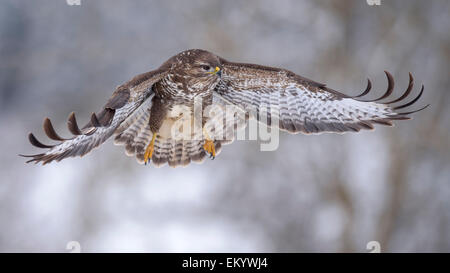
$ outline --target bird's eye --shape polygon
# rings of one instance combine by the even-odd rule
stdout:
[[[206,71],[209,71],[211,67],[207,65],[202,65],[201,68]]]

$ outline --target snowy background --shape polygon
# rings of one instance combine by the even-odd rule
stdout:
[[[450,76],[450,2],[445,0],[421,1],[381,1],[381,6],[370,6],[364,1],[268,1],[141,1],[81,0],[81,6],[68,6],[65,0],[7,0],[0,3],[0,130],[2,134],[0,146],[0,252],[66,252],[66,242],[77,240],[84,252],[141,251],[158,252],[191,251],[200,252],[297,251],[366,252],[367,241],[380,241],[382,251],[450,251]],[[408,71],[415,75],[416,89],[423,83],[426,90],[418,106],[431,102],[431,107],[415,115],[413,121],[399,122],[395,128],[377,127],[377,131],[355,134],[310,136],[281,134],[279,150],[261,153],[257,142],[239,141],[225,148],[216,160],[183,168],[158,168],[138,165],[133,158],[125,156],[123,147],[114,146],[111,140],[85,157],[69,159],[45,167],[27,164],[16,154],[37,152],[27,141],[27,132],[34,132],[38,138],[44,139],[41,125],[44,117],[50,117],[57,131],[68,137],[66,121],[70,112],[74,110],[80,123],[84,123],[92,111],[98,111],[116,87],[137,74],[154,69],[171,56],[187,48],[203,48],[230,60],[256,63],[286,68],[348,94],[356,94],[365,87],[366,77],[371,78],[378,96],[387,86],[383,70],[391,71],[396,81],[396,94],[400,94],[408,86]]]

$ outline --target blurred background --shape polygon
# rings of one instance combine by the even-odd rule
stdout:
[[[269,1],[141,1],[81,0],[81,6],[70,6],[63,0],[7,0],[0,3],[0,127],[2,133],[0,165],[0,252],[66,252],[67,241],[79,241],[83,252],[114,251],[187,252],[367,252],[366,245],[369,241],[379,241],[382,252],[427,252],[450,251],[450,90],[450,2],[445,0],[421,1],[381,1],[381,6],[370,6],[364,1]],[[408,86],[408,71],[415,76],[415,95],[423,82],[426,90],[418,106],[430,103],[431,107],[415,115],[412,121],[397,122],[395,128],[379,127],[374,131],[355,134],[310,136],[281,134],[279,150],[262,153],[258,142],[238,141],[225,147],[216,160],[177,169],[141,166],[132,158],[125,156],[123,147],[114,146],[111,140],[83,158],[73,158],[45,166],[29,165],[16,154],[37,152],[27,141],[28,131],[43,139],[42,120],[50,116],[57,131],[67,137],[66,119],[74,110],[80,123],[86,123],[91,112],[99,110],[115,88],[137,74],[154,69],[174,54],[189,48],[203,48],[230,60],[283,67],[348,94],[355,94],[364,89],[367,77],[372,78],[375,96],[385,92],[387,84],[383,70],[391,71],[396,81],[396,94],[403,92]]]

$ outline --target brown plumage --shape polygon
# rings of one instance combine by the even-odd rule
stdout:
[[[412,92],[414,82],[411,73],[408,88],[401,96],[384,103],[379,101],[389,98],[394,90],[394,81],[392,75],[385,71],[388,82],[387,91],[377,99],[367,100],[360,99],[370,92],[372,85],[369,79],[365,91],[357,96],[349,96],[329,88],[324,84],[307,79],[284,69],[268,67],[253,64],[233,63],[204,50],[195,49],[182,52],[172,57],[156,70],[139,75],[117,88],[100,112],[92,114],[89,122],[80,129],[73,112],[69,115],[68,129],[75,136],[66,140],[57,134],[48,118],[44,119],[44,131],[49,138],[60,142],[55,145],[47,145],[40,142],[30,132],[29,137],[31,144],[47,151],[34,155],[24,155],[31,158],[26,162],[45,163],[74,156],[82,156],[101,144],[114,134],[116,144],[125,145],[127,155],[136,156],[138,162],[143,163],[146,148],[155,133],[154,151],[151,158],[153,164],[159,166],[167,163],[171,166],[187,165],[191,162],[202,162],[207,154],[203,147],[205,139],[210,137],[218,154],[222,145],[229,143],[233,140],[236,123],[241,122],[233,115],[231,119],[216,114],[208,116],[200,114],[199,121],[195,121],[196,111],[196,101],[200,101],[203,110],[213,105],[219,113],[230,105],[241,111],[250,112],[246,117],[252,116],[269,126],[277,126],[281,129],[293,133],[312,133],[358,131],[364,129],[374,129],[373,124],[392,125],[392,120],[409,119],[409,115],[426,107],[413,111],[398,111],[415,103],[423,93],[423,85],[419,94],[411,101],[395,107],[391,104],[403,102]],[[181,138],[173,133],[179,124],[190,124],[194,130],[180,133]],[[267,119],[261,120],[262,113],[267,111]],[[205,128],[210,132],[205,135],[200,128]],[[279,120],[277,124],[272,121]]]

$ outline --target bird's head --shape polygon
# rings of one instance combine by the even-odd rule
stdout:
[[[171,70],[174,74],[199,78],[218,78],[221,76],[222,68],[219,57],[214,54],[204,50],[198,49],[187,50],[180,53],[168,60],[171,64]]]
[[[186,89],[185,91],[197,93],[198,92],[202,92],[206,90],[212,90],[220,80],[222,73],[222,66],[219,57],[207,51],[199,49],[192,49],[181,52],[169,59],[163,66],[167,66],[170,72],[172,81],[179,83]]]

